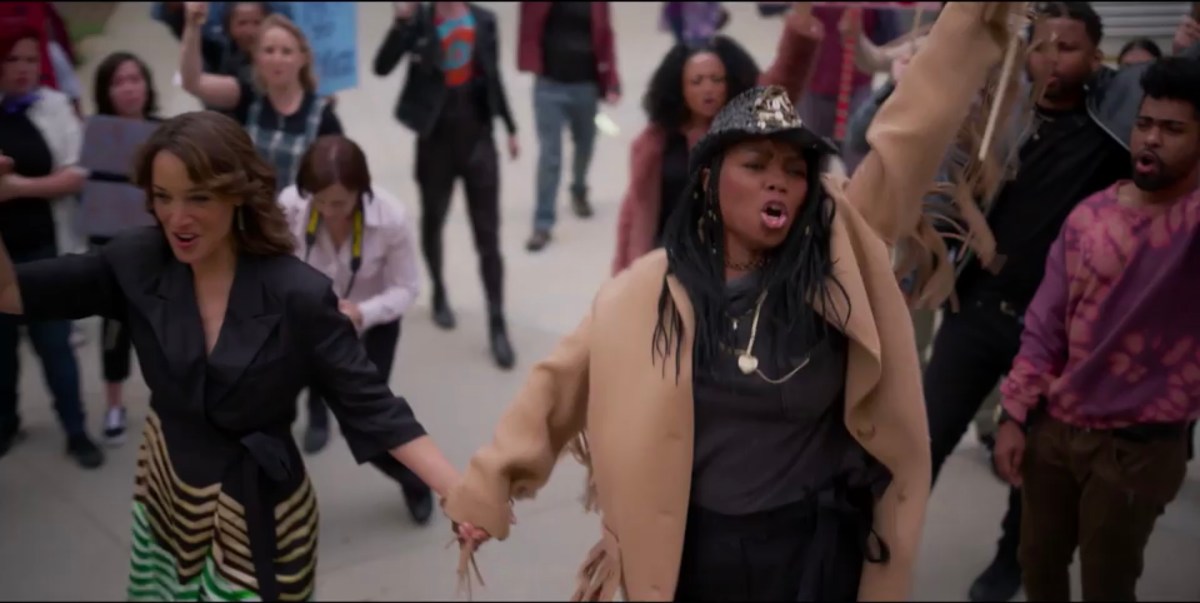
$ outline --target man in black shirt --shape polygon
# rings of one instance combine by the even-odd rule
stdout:
[[[932,444],[933,479],[956,446],[984,400],[1008,370],[1019,348],[1023,313],[1041,281],[1049,248],[1071,210],[1086,197],[1129,175],[1130,158],[1127,141],[1141,96],[1137,78],[1142,68],[1130,67],[1118,73],[1102,66],[1100,18],[1087,2],[1046,3],[1043,16],[1032,32],[1035,45],[1025,64],[1031,81],[1048,78],[1046,93],[1037,101],[1033,123],[1021,135],[1017,175],[1003,187],[991,207],[987,221],[997,241],[997,260],[987,267],[968,257],[955,287],[962,310],[947,314],[937,335],[924,380]],[[996,558],[970,588],[972,601],[1010,600],[1021,587],[1021,569],[1017,559],[1020,512],[1019,492],[1012,489]]]
[[[607,2],[521,2],[518,66],[521,71],[535,74],[534,111],[540,150],[536,174],[536,206],[532,235],[526,244],[529,251],[539,251],[549,243],[556,218],[556,202],[561,174],[563,128],[570,130],[574,148],[572,165],[571,200],[575,214],[584,219],[593,213],[588,197],[587,177],[596,135],[595,119],[599,98],[614,104],[619,98],[619,83],[615,63],[614,44]]]

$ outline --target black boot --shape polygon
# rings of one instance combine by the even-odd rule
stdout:
[[[74,435],[68,437],[67,452],[80,466],[86,469],[96,469],[103,465],[105,458],[103,453],[92,441],[87,435],[82,433]]]
[[[411,517],[416,524],[421,525],[427,525],[431,519],[434,506],[432,492],[428,487],[422,488],[414,488],[412,492],[407,488],[402,487],[402,492],[408,508]]]
[[[992,562],[976,579],[970,587],[969,597],[972,602],[1008,602],[1016,596],[1021,587],[1022,581],[1022,572],[1015,552],[1009,550],[1005,547],[1001,547]]]
[[[4,457],[11,449],[15,445],[24,439],[24,433],[20,427],[19,420],[10,424],[0,424],[0,458]]]
[[[585,219],[590,218],[594,215],[593,209],[588,197],[587,188],[580,190],[573,190],[571,196],[573,212],[579,217]]]
[[[456,324],[456,317],[449,305],[444,287],[440,285],[435,285],[432,299],[434,323],[439,327],[445,330],[451,330],[455,328]]]
[[[507,332],[505,320],[501,312],[492,312],[489,323],[489,338],[492,355],[496,363],[501,369],[508,370],[515,366],[515,354],[510,342]]]
[[[329,430],[327,425],[315,425],[310,423],[305,431],[303,441],[303,449],[306,454],[316,454],[325,448],[329,439]]]

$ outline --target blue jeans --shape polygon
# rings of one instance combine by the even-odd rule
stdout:
[[[550,230],[556,222],[556,203],[561,174],[563,128],[569,127],[574,145],[574,150],[571,191],[574,195],[584,195],[587,190],[587,175],[593,152],[596,135],[595,117],[598,109],[599,89],[595,83],[559,83],[539,76],[535,82],[533,101],[540,150],[536,174],[537,190],[534,230]]]
[[[0,432],[17,428],[20,422],[17,411],[19,375],[20,371],[18,355],[19,333],[18,327],[23,325],[42,364],[44,378],[54,398],[55,409],[63,429],[68,436],[85,434],[85,415],[81,398],[79,372],[75,353],[70,341],[71,322],[65,320],[28,322],[17,316],[0,315]],[[31,253],[13,254],[12,260],[15,264],[56,257],[54,244]]]

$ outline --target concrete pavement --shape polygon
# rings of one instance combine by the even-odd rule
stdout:
[[[461,466],[484,441],[529,367],[580,319],[607,273],[619,200],[627,178],[629,142],[644,122],[639,105],[648,77],[669,44],[669,36],[656,31],[658,3],[613,4],[619,63],[626,96],[618,106],[604,109],[621,128],[620,136],[599,139],[591,182],[598,215],[588,223],[575,219],[563,200],[555,242],[539,256],[526,253],[522,247],[531,222],[536,148],[531,111],[532,78],[515,72],[516,3],[488,3],[500,17],[502,66],[520,131],[523,155],[503,168],[503,213],[510,329],[518,354],[518,368],[509,374],[495,370],[487,354],[482,292],[465,212],[457,199],[447,227],[448,283],[461,323],[454,333],[439,332],[430,322],[427,295],[406,319],[392,387],[407,397],[452,461]],[[30,437],[0,462],[0,600],[123,599],[128,562],[131,490],[138,429],[146,413],[147,392],[137,373],[128,384],[132,441],[109,453],[108,463],[99,471],[83,471],[70,462],[35,360],[27,346],[23,351],[22,412]],[[317,598],[343,600],[455,600],[455,551],[444,548],[450,537],[448,522],[439,516],[425,529],[412,526],[397,488],[369,467],[357,467],[337,435],[326,451],[307,461],[320,498],[322,532]],[[488,586],[474,594],[478,600],[563,599],[571,593],[576,569],[598,534],[598,521],[580,510],[583,471],[568,459],[537,499],[517,506],[518,525],[509,541],[487,545],[478,559]],[[1006,490],[989,474],[984,453],[969,438],[948,464],[930,505],[914,597],[928,600],[962,600],[972,579],[991,559],[1005,502]],[[338,95],[337,111],[350,135],[365,148],[377,180],[416,211],[416,192],[412,183],[413,137],[390,117],[405,68],[382,81],[369,72],[370,60],[391,19],[391,3],[360,3],[360,88]],[[1161,521],[1149,549],[1140,595],[1149,600],[1200,600],[1200,469],[1194,466],[1183,491]],[[152,65],[164,115],[199,108],[196,102],[171,84],[179,49],[164,27],[148,19],[148,4],[120,3],[105,35],[87,40],[81,78],[90,85],[96,63],[109,52],[125,48],[140,55]],[[781,23],[759,19],[752,4],[733,4],[729,33],[741,40],[764,67],[771,58]],[[79,351],[91,427],[98,432],[103,411],[103,388],[99,373],[98,328],[91,324],[91,342]]]

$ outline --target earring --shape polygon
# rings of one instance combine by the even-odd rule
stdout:
[[[238,230],[244,232],[245,230],[244,214],[243,210],[241,206],[239,206],[236,212],[236,216],[237,226]]]

